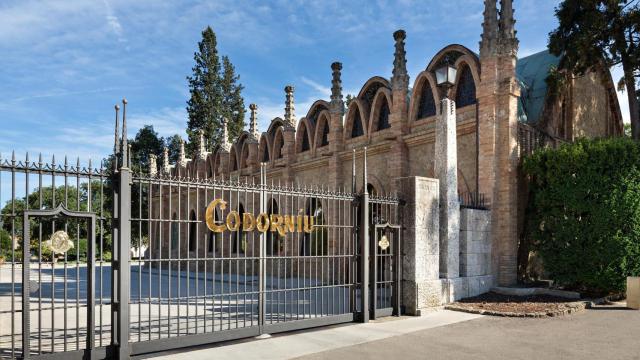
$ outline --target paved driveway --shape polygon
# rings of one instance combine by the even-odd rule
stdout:
[[[529,319],[486,317],[436,328],[411,333],[382,340],[346,347],[302,357],[301,359],[431,359],[561,359],[640,359],[640,311],[625,309],[621,303],[611,306],[605,306],[566,317],[538,319]]]

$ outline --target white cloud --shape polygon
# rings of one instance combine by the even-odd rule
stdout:
[[[319,96],[324,97],[329,97],[331,94],[331,88],[329,87],[324,86],[304,76],[300,78],[302,82],[308,85],[318,93],[319,93]]]
[[[168,137],[177,134],[184,136],[186,130],[187,116],[185,107],[167,108],[165,107],[158,110],[144,113],[133,113],[127,116],[127,120],[129,131],[129,137],[133,137],[139,129],[146,125],[152,125],[157,133],[163,137]]]

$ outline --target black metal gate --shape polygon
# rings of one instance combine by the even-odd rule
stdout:
[[[363,193],[356,194],[355,157],[352,191],[274,183],[262,165],[259,178],[245,177],[243,181],[193,175],[189,177],[132,172],[128,150],[125,119],[120,135],[116,129],[115,155],[99,168],[61,163],[28,160],[0,159],[0,238],[0,358],[127,358],[134,355],[259,335],[400,314],[400,201],[367,193],[366,154],[364,150]],[[269,228],[260,230],[256,218],[252,228],[243,213],[272,220]],[[224,232],[211,231],[211,227],[227,226]]]

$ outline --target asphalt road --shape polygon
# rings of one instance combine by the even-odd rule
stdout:
[[[611,306],[604,306],[566,317],[537,319],[486,317],[435,328],[414,332],[377,341],[360,344],[305,356],[299,359],[430,359],[492,359],[640,359],[640,311],[625,309],[622,303]]]

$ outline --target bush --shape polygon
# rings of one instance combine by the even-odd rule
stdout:
[[[531,202],[527,212],[527,237],[533,240],[532,247],[541,257],[548,277],[561,285],[578,290],[596,293],[606,293],[624,290],[626,276],[640,275],[640,143],[624,138],[584,140],[561,146],[558,150],[549,149],[538,151],[524,161],[524,170],[531,178]]]

